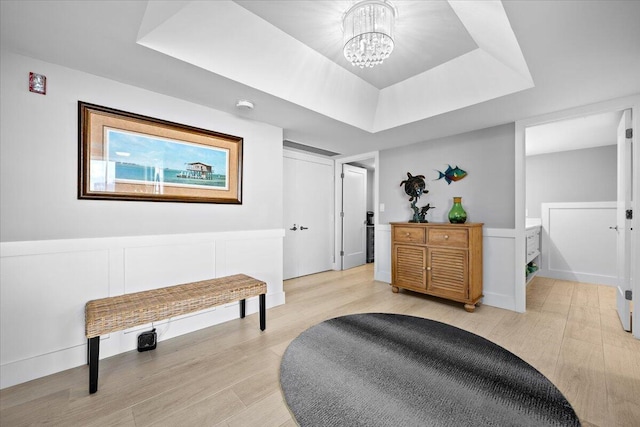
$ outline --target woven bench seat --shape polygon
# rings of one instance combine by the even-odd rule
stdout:
[[[145,291],[93,300],[85,304],[85,333],[88,340],[88,362],[90,369],[90,394],[97,391],[99,349],[99,336],[105,334],[206,309],[212,307],[236,301],[240,301],[240,317],[245,318],[245,300],[250,297],[259,296],[260,314],[260,330],[266,330],[265,296],[267,291],[266,283],[243,274],[183,284]]]

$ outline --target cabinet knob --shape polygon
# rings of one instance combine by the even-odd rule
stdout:
[[[410,235],[410,233],[408,232],[406,232],[406,237],[409,237]]]
[[[431,267],[427,267],[426,270],[430,271],[431,269]]]
[[[444,235],[444,238],[445,240],[449,238],[449,236],[448,235]]]

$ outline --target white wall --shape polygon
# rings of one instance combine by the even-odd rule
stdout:
[[[526,202],[527,216],[531,218],[541,218],[541,204],[553,202],[584,202],[615,201],[617,197],[617,145],[609,145],[600,147],[531,156],[526,157]]]
[[[103,78],[3,51],[0,55],[0,290],[1,335],[0,374],[2,388],[86,363],[86,341],[84,335],[84,303],[92,299],[242,272],[266,281],[268,285],[267,307],[285,303],[282,282],[282,249],[283,227],[282,129],[240,118],[205,107]],[[77,200],[78,145],[77,124],[77,100],[243,137],[243,204],[234,205]],[[158,328],[161,340],[239,317],[237,303],[166,322]],[[136,329],[103,336],[101,358],[135,348]],[[28,92],[28,75],[30,71],[47,75],[47,96]],[[248,314],[257,311],[257,302],[248,301]],[[246,318],[248,328],[258,326]]]
[[[0,180],[2,187],[0,198],[0,241],[12,241],[207,232],[282,228],[282,129],[237,117],[195,104],[56,65],[2,52],[1,61],[1,112]],[[237,136],[244,137],[243,174],[243,205],[131,202],[123,201],[77,200],[78,141],[77,126],[77,104],[78,100]],[[47,75],[47,96],[28,92],[28,76],[30,71]]]

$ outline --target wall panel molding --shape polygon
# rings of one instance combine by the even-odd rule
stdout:
[[[617,285],[616,258],[617,254],[616,231],[609,228],[616,225],[616,202],[578,202],[574,203],[543,203],[541,208],[542,216],[542,230],[541,263],[539,275],[556,279],[613,286]]]
[[[515,229],[483,228],[483,304],[515,311],[515,287],[513,281],[513,263],[515,247]],[[376,227],[375,279],[387,283],[391,283],[391,228],[389,224],[381,224]]]
[[[244,273],[266,281],[268,286],[267,308],[285,303],[282,281],[282,249],[283,229],[213,233],[14,242],[0,242],[1,312],[0,389],[78,366],[86,363],[86,339],[84,335],[84,305],[88,300],[239,273]],[[156,323],[159,342],[177,336],[234,319],[239,317],[238,302]],[[136,349],[137,332],[152,327],[144,325],[132,329],[111,333],[101,339],[101,358]],[[258,312],[257,297],[247,300],[247,315]],[[253,327],[253,323],[247,322],[247,327]]]

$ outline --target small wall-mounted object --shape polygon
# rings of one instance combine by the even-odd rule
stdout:
[[[31,72],[29,74],[29,91],[35,93],[46,95],[46,76]]]

